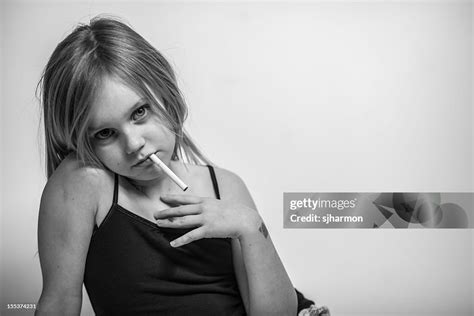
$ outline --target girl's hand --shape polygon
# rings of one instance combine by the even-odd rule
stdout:
[[[213,198],[207,198],[188,195],[169,195],[162,195],[161,198],[165,203],[179,205],[179,206],[155,212],[154,217],[158,226],[172,228],[196,228],[180,237],[170,243],[174,247],[178,247],[203,238],[238,238],[249,231],[256,230],[262,221],[257,211],[250,208],[244,205],[228,201],[224,201]]]

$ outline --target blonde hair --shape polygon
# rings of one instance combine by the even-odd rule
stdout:
[[[73,151],[83,163],[106,168],[94,153],[87,131],[90,118],[91,105],[104,78],[108,76],[117,77],[140,95],[145,96],[168,127],[176,137],[176,144],[171,159],[198,164],[213,164],[202,153],[183,127],[188,111],[184,98],[178,87],[175,75],[171,66],[161,53],[130,27],[116,18],[98,16],[92,19],[89,24],[80,24],[55,48],[43,72],[37,87],[41,90],[40,102],[42,106],[45,132],[45,143],[47,178],[51,175],[65,157]],[[157,95],[161,97],[163,102],[158,99]]]

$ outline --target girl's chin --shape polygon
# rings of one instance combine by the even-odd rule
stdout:
[[[162,170],[157,166],[155,166],[152,161],[151,164],[147,164],[145,161],[143,166],[135,167],[130,177],[139,180],[150,180],[155,179],[162,174],[163,174]]]

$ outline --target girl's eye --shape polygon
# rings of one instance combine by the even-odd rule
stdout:
[[[134,119],[138,119],[146,115],[148,110],[148,105],[144,105],[137,109],[132,116]]]
[[[148,112],[149,105],[147,104],[146,104],[136,109],[132,115],[133,120],[138,120],[146,116]],[[111,137],[114,133],[112,130],[108,129],[104,129],[95,134],[95,138],[99,140],[105,140]]]
[[[97,133],[96,133],[95,137],[100,140],[104,140],[108,138],[112,135],[113,132],[109,129],[105,129],[103,130],[102,130]]]

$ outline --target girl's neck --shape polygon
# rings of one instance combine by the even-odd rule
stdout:
[[[151,199],[156,198],[163,194],[172,193],[177,193],[176,188],[180,189],[165,173],[161,172],[159,177],[151,180],[139,180],[127,179],[130,184],[139,192],[147,197]],[[181,161],[170,161],[170,163],[168,166],[178,177],[182,177],[183,173],[184,165]]]

